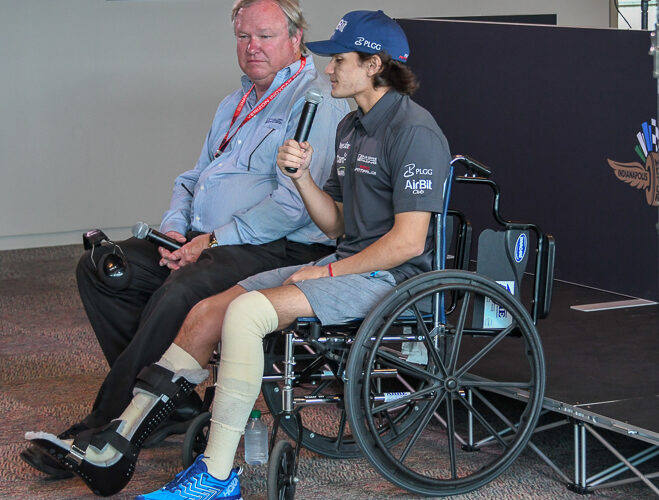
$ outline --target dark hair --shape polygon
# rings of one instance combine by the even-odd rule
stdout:
[[[363,63],[375,55],[379,56],[382,62],[382,69],[374,76],[373,83],[375,88],[383,86],[390,86],[401,94],[410,95],[417,90],[419,85],[415,75],[405,64],[395,60],[384,50],[376,54],[372,54],[361,52],[357,52],[361,62]]]
[[[307,23],[304,17],[301,9],[299,5],[299,0],[271,0],[279,6],[287,19],[289,37],[295,36],[299,29],[302,33],[300,45],[300,50],[304,55],[307,51],[304,41],[304,37],[307,27]],[[245,8],[261,0],[237,0],[233,6],[231,19],[233,24],[240,9]]]

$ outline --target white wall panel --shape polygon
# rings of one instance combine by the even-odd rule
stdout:
[[[0,153],[0,249],[17,248],[79,242],[81,231],[95,227],[107,229],[110,236],[118,239],[129,236],[128,228],[139,219],[155,225],[168,205],[174,176],[194,165],[218,101],[236,87],[240,72],[235,60],[234,41],[229,18],[231,1],[219,0],[106,1],[102,0],[2,0],[0,7]],[[607,0],[416,0],[405,2],[389,0],[332,1],[302,0],[311,27],[307,35],[309,40],[328,37],[343,12],[356,9],[382,9],[393,17],[453,16],[557,13],[560,25],[606,27],[610,20]]]

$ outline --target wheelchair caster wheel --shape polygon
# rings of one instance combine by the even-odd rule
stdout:
[[[267,480],[267,500],[290,500],[294,498],[297,480],[295,476],[295,451],[289,442],[282,440],[276,443],[270,456],[268,467]]]
[[[185,434],[182,450],[182,462],[184,468],[188,468],[199,454],[203,453],[207,444],[210,425],[211,412],[203,412],[193,419]]]

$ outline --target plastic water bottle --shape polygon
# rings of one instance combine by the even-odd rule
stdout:
[[[268,459],[268,429],[261,419],[261,410],[252,410],[245,429],[245,461],[251,465],[258,465],[267,463]]]

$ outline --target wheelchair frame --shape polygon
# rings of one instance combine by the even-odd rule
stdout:
[[[300,446],[329,457],[340,458],[364,455],[379,472],[392,483],[411,492],[437,496],[467,493],[493,480],[510,466],[529,441],[541,411],[544,392],[544,357],[535,324],[550,311],[555,247],[553,238],[535,225],[508,222],[499,215],[500,191],[488,168],[467,156],[458,155],[451,161],[451,173],[445,187],[444,214],[458,219],[454,260],[456,270],[445,270],[446,215],[434,214],[436,240],[433,271],[416,276],[397,286],[363,321],[344,325],[321,326],[316,318],[299,318],[291,328],[285,330],[283,359],[278,342],[280,334],[266,337],[266,370],[263,380],[263,396],[274,417],[267,482],[268,499],[291,499],[295,494]],[[461,165],[468,171],[454,182],[488,185],[494,191],[493,219],[506,230],[532,231],[537,238],[531,316],[514,296],[490,278],[467,271],[472,228],[462,213],[447,209],[454,165]],[[473,367],[496,351],[510,356],[509,351],[526,360],[524,380],[511,379],[498,382],[481,377]],[[512,320],[509,326],[500,328],[469,328],[468,322],[477,296],[506,311]],[[413,464],[414,445],[428,435],[445,437],[449,462],[432,459],[433,468]],[[341,411],[334,435],[324,435],[333,429],[305,429],[301,409],[331,404]],[[206,437],[202,414],[199,425],[190,427],[184,445],[184,464],[191,461],[190,448],[200,451]],[[522,408],[508,414],[497,407],[496,398],[512,394],[519,394]],[[295,448],[286,440],[275,442],[280,427],[297,442]],[[465,465],[465,457],[478,458],[476,466]],[[455,322],[447,321],[447,316],[458,314]]]

